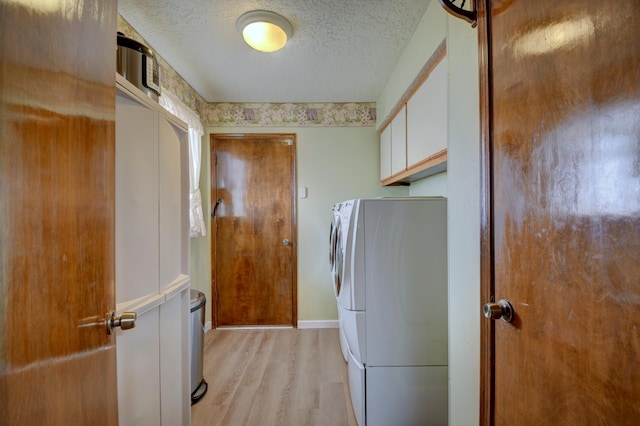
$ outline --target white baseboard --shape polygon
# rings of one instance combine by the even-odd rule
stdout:
[[[264,330],[285,329],[293,329],[293,326],[257,326],[251,325],[253,326],[222,326],[217,328],[217,330]]]
[[[327,328],[339,328],[339,320],[298,320],[298,328],[301,329]],[[212,321],[205,322],[204,331],[205,333],[212,329]],[[260,328],[258,327],[246,327],[249,328]],[[241,328],[239,327],[235,327],[234,329]],[[265,327],[268,328],[275,328],[273,327]],[[290,328],[289,326],[284,328]]]
[[[326,328],[339,328],[339,320],[298,320],[298,328],[301,329]]]

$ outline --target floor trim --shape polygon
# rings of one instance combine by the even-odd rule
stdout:
[[[339,328],[339,320],[298,320],[298,328],[301,329],[324,328]]]
[[[294,326],[284,326],[280,325],[270,326],[250,325],[248,326],[221,326],[216,329],[219,330],[261,330],[282,329],[292,329]]]
[[[339,320],[299,320],[296,328],[303,329],[333,328],[339,328]],[[266,327],[256,326],[238,326],[236,327],[219,327],[218,330],[231,329],[260,329],[283,328],[293,328],[290,326],[270,326]],[[204,331],[205,333],[212,329],[212,321],[205,322]]]

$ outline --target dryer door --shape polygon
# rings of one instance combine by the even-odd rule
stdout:
[[[364,227],[363,200],[350,200],[343,203],[341,214],[341,233],[344,260],[343,261],[341,290],[339,294],[339,302],[346,310],[361,311],[365,310],[365,262]]]
[[[329,241],[329,259],[330,269],[332,273],[335,266],[336,244],[336,238],[337,227],[340,220],[339,213],[340,204],[336,204],[333,208],[333,219],[330,226]]]
[[[330,242],[331,246],[330,252],[331,271],[334,294],[338,299],[342,286],[343,263],[344,259],[341,225],[340,220],[336,220],[332,228],[331,238]]]
[[[340,217],[338,222],[337,235],[337,254],[334,287],[339,305],[345,310],[353,310],[350,286],[350,270],[349,265],[350,259],[350,255],[348,251],[349,244],[348,240],[349,236],[349,223],[351,211],[351,203],[346,201],[341,204]]]

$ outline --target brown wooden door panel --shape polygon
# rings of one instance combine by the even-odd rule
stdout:
[[[259,135],[240,137],[214,135],[214,152],[217,158],[214,199],[221,199],[215,217],[217,233],[215,244],[215,283],[217,294],[217,326],[246,325],[293,325],[295,312],[294,266],[295,258],[294,205],[293,190],[295,186],[294,171],[294,138],[290,135]],[[285,239],[291,241],[289,245],[282,244]]]
[[[79,1],[72,2],[0,2],[0,306],[0,423],[14,425],[41,423],[56,425],[79,424],[118,424],[115,338],[107,335],[104,322],[107,310],[114,308],[114,268],[115,60],[116,2]]]
[[[640,70],[640,18],[637,1],[576,0],[571,2],[514,0],[487,2],[497,8],[491,11],[488,38],[491,49],[491,107],[492,145],[490,150],[492,239],[492,263],[483,271],[484,277],[493,273],[494,299],[509,299],[517,313],[512,324],[499,321],[494,324],[494,343],[484,340],[485,355],[493,350],[493,399],[488,405],[496,424],[637,424],[640,414],[640,279]]]

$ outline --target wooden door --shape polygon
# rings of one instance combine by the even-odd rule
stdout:
[[[17,425],[43,423],[54,425],[87,424],[118,424],[115,337],[107,335],[104,321],[107,311],[114,308],[114,150],[116,2],[75,1],[71,2],[21,2],[0,0],[0,348],[0,424]]]
[[[295,217],[295,135],[262,135],[212,135],[213,168],[212,201],[219,200],[212,228],[215,232],[214,288],[213,293],[216,297],[215,317],[217,326],[262,325],[294,325],[296,321],[296,298],[295,275],[296,252]]]
[[[489,298],[510,300],[516,314],[512,322],[484,320],[483,340],[483,423],[502,425],[613,425],[638,424],[640,417],[640,165],[640,15],[637,0],[512,0],[482,2],[480,28],[486,100],[484,112],[486,145],[484,177],[485,205],[483,236],[483,293]]]

